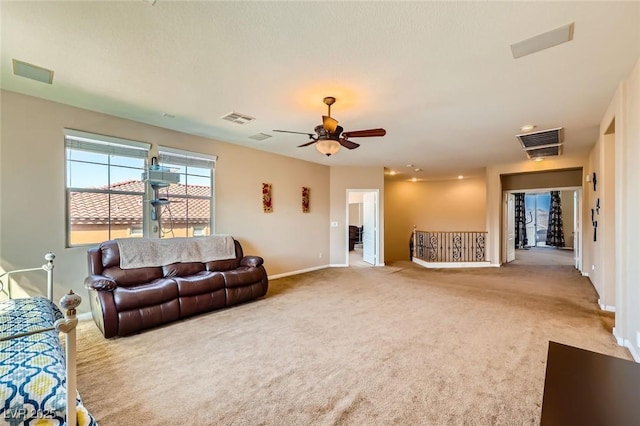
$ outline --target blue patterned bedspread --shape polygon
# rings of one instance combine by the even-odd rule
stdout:
[[[11,425],[65,425],[66,393],[65,356],[58,331],[53,330],[0,342],[0,399],[3,403],[0,412],[0,423],[4,422]],[[39,329],[53,327],[55,321],[64,317],[56,305],[44,297],[0,301],[0,336],[4,337]],[[79,395],[76,395],[77,407],[77,425],[82,426],[95,426],[98,425],[82,404]]]

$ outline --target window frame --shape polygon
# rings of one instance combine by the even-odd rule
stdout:
[[[111,240],[113,223],[112,214],[112,195],[135,196],[140,197],[142,204],[142,213],[141,222],[144,236],[147,212],[145,200],[147,196],[146,184],[141,192],[122,190],[115,190],[111,187],[115,182],[111,182],[111,175],[112,167],[127,167],[112,164],[111,160],[113,157],[136,158],[143,160],[140,172],[144,172],[148,166],[151,144],[145,142],[137,141],[81,131],[73,129],[64,129],[64,145],[65,213],[65,244],[66,248],[94,245],[102,241],[72,243],[71,193],[107,194],[109,199],[107,206],[107,234]],[[69,171],[70,166],[74,163],[82,163],[83,161],[74,160],[69,157],[70,150],[90,152],[100,154],[107,155],[106,163],[95,162],[95,165],[107,166],[107,181],[106,188],[77,187],[71,186]],[[88,160],[86,164],[92,164]],[[131,169],[138,169],[136,166]]]
[[[174,193],[162,194],[168,199],[174,198],[180,200],[187,201],[192,199],[209,201],[209,219],[208,223],[209,231],[209,235],[215,235],[215,172],[217,156],[164,146],[159,146],[157,161],[159,167],[166,167],[170,168],[174,166],[184,167],[184,171],[178,172],[185,181],[184,185],[188,188],[189,180],[189,176],[196,177],[204,177],[200,175],[189,173],[189,167],[202,168],[200,169],[208,168],[210,171],[209,185],[210,189],[208,196],[190,195],[185,187],[185,194],[172,194]],[[162,216],[158,221],[159,230],[158,235],[159,238],[174,238],[175,236],[167,236],[163,235],[162,222]],[[192,238],[197,235],[189,235],[189,217],[187,211],[185,229],[186,237]],[[173,223],[169,232],[173,233]],[[173,222],[172,218],[169,222]]]

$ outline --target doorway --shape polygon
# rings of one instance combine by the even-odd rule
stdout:
[[[379,258],[379,242],[378,233],[379,213],[378,190],[360,189],[347,189],[347,250],[346,263],[350,266],[373,266],[378,264]]]
[[[582,265],[581,252],[580,224],[581,198],[582,189],[577,186],[567,188],[548,188],[533,190],[508,191],[504,193],[505,205],[505,215],[503,223],[503,233],[506,245],[505,256],[506,263],[523,264],[562,264],[571,265],[580,270]],[[562,229],[558,235],[558,228]]]

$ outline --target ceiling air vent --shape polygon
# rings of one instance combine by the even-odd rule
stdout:
[[[263,133],[258,133],[258,134],[250,136],[248,137],[255,140],[262,141],[271,137],[272,137],[271,135]]]
[[[557,156],[561,155],[562,151],[563,135],[563,127],[530,133],[517,135],[518,140],[530,159]]]
[[[231,112],[221,117],[221,119],[225,120],[239,124],[245,124],[251,121],[255,120],[255,118],[239,113],[235,112]]]
[[[526,152],[529,159],[543,158],[548,157],[559,156],[562,152],[561,153],[562,145],[547,147],[543,148],[527,150]]]

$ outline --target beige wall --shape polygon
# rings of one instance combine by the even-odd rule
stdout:
[[[386,231],[385,240],[386,261],[409,259],[409,240],[415,224],[418,230],[429,231],[485,231],[486,221],[485,213],[486,209],[486,183],[484,178],[472,178],[460,180],[434,181],[416,182],[390,180],[385,181],[385,227]]]
[[[378,242],[379,250],[377,264],[383,266],[385,257],[384,246],[385,231],[384,222],[385,218],[384,205],[384,167],[340,167],[331,167],[330,176],[330,218],[325,225],[325,230],[330,229],[330,247],[331,251],[330,264],[336,266],[346,266],[348,262],[348,224],[347,219],[348,189],[357,190],[365,189],[379,191],[378,205],[380,210],[378,232]],[[337,222],[338,227],[331,227],[329,222]]]
[[[616,220],[621,225],[616,227],[617,255],[616,269],[620,272],[616,277],[616,291],[620,301],[616,315],[616,328],[618,337],[624,340],[625,345],[633,348],[636,361],[640,362],[640,222],[636,213],[640,211],[640,73],[640,59],[625,84],[624,114],[619,136],[624,143],[616,144],[616,148],[621,150],[616,155],[616,180],[620,185],[616,184]]]
[[[0,187],[2,198],[0,229],[0,266],[6,270],[40,266],[46,251],[52,251],[56,254],[55,269],[56,298],[69,288],[84,296],[83,280],[87,273],[86,260],[86,247],[65,248],[64,127],[152,143],[155,150],[160,145],[217,155],[215,232],[235,235],[242,243],[246,254],[262,255],[270,276],[326,266],[329,253],[329,167],[189,135],[14,93],[2,91]],[[261,203],[261,182],[273,183],[274,213],[263,214]],[[301,186],[311,186],[311,213],[301,213]],[[44,291],[44,275],[27,279],[25,286]],[[325,253],[320,259],[318,253]]]
[[[614,225],[608,225],[613,228],[602,232],[615,232],[614,251],[602,254],[596,247],[589,247],[594,264],[612,262],[614,266],[615,294],[615,323],[614,334],[620,344],[628,346],[636,361],[640,362],[640,261],[640,224],[636,212],[640,211],[640,113],[640,58],[631,73],[619,86],[600,124],[601,142],[606,143],[614,142],[614,213]],[[602,143],[593,148],[592,156],[597,157],[607,153]],[[607,211],[607,204],[603,204],[601,211],[605,216],[604,225],[608,224],[607,216],[612,214]],[[611,179],[611,171],[602,170],[603,179]],[[602,168],[611,164],[603,158],[597,165]],[[608,131],[615,120],[615,128],[612,141]],[[611,186],[599,181],[598,186],[603,185],[605,191]]]

